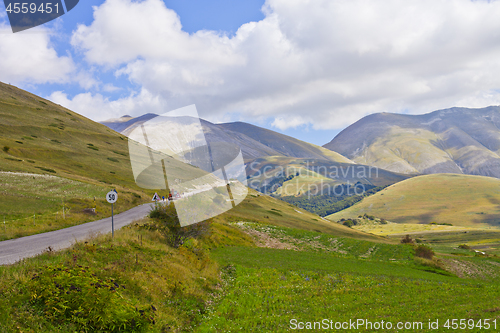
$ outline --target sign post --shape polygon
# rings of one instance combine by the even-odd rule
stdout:
[[[111,190],[113,191],[108,192],[106,196],[106,200],[110,203],[111,203],[112,221],[112,237],[114,237],[114,221],[113,208],[113,204],[117,202],[118,196],[116,190]]]

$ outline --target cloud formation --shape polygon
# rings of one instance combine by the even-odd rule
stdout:
[[[284,129],[310,123],[315,129],[341,128],[365,115],[375,112],[399,112],[422,113],[453,106],[477,107],[500,103],[500,19],[500,1],[441,0],[374,1],[358,0],[268,0],[263,9],[266,15],[264,20],[243,24],[232,38],[209,30],[191,34],[184,32],[178,16],[160,0],[131,1],[127,0],[108,0],[95,10],[91,26],[80,25],[72,36],[72,45],[80,50],[89,64],[112,70],[119,76],[124,76],[147,92],[149,101],[156,101],[163,111],[195,103],[203,118],[217,118],[229,113],[238,113],[246,120],[271,118],[275,127]],[[122,100],[110,101],[99,95],[80,94],[68,103],[84,97],[87,104],[97,103],[117,117],[115,105],[125,103],[134,116],[144,113],[138,105],[144,102],[141,93]]]
[[[164,110],[164,103],[160,97],[153,95],[143,88],[139,93],[133,93],[127,97],[112,101],[100,94],[83,93],[76,95],[73,99],[69,99],[66,93],[59,91],[54,92],[47,98],[55,103],[62,105],[93,120],[100,121],[112,118],[118,118],[126,114],[133,115],[141,115],[147,113],[161,113],[161,110]]]
[[[0,23],[0,81],[16,84],[27,83],[31,84],[44,83],[65,83],[70,81],[70,75],[75,71],[75,66],[72,59],[68,56],[59,56],[53,47],[50,40],[51,35],[50,31],[42,28],[33,29],[29,31],[13,34],[11,29],[8,25]]]

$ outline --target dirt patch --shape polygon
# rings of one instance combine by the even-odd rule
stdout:
[[[270,236],[269,234],[249,228],[242,227],[243,231],[253,237],[258,247],[262,247],[278,249],[299,250],[296,246],[290,243],[282,242],[282,241]]]
[[[466,260],[448,259],[441,259],[444,265],[446,270],[451,272],[461,278],[469,278],[467,277],[476,278],[489,278],[494,277],[498,275],[498,271],[491,266],[490,262],[484,263],[489,265],[479,265]]]

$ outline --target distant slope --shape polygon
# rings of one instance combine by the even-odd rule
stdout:
[[[395,172],[412,174],[455,173],[500,177],[500,107],[492,106],[481,109],[453,108],[422,115],[407,115],[383,113],[370,115],[349,126],[323,147],[340,153],[358,163],[377,166]]]
[[[241,148],[245,162],[256,158],[268,156],[279,156],[303,158],[312,158],[344,163],[353,163],[352,161],[337,153],[327,149],[281,134],[252,125],[240,122],[223,124],[214,124],[205,120],[201,120],[201,122],[205,135],[208,142],[227,142],[236,144]],[[111,119],[101,123],[112,129],[125,135],[129,135],[133,129],[145,122],[157,116],[156,114],[146,114],[136,118],[125,118]]]
[[[482,224],[486,224],[494,226],[500,226],[500,180],[495,178],[479,176],[443,174],[418,176],[395,184],[375,194],[364,199],[350,208],[328,216],[328,219],[336,221],[342,218],[349,218],[356,217],[365,213],[394,222],[405,223],[450,223],[457,226],[472,226]]]

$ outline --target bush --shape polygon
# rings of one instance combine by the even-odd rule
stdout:
[[[207,221],[200,222],[183,227],[181,227],[174,204],[173,202],[168,205],[156,204],[154,208],[151,211],[149,215],[156,222],[155,227],[164,237],[167,243],[172,247],[177,248],[189,239],[192,238],[200,238],[208,234],[210,227]]]
[[[458,246],[459,248],[467,250],[470,250],[470,246],[469,246],[465,244],[462,244]]]
[[[136,331],[146,326],[153,321],[152,311],[149,307],[143,310],[139,310],[123,299],[119,290],[125,288],[112,280],[101,280],[86,267],[77,266],[73,267],[66,267],[62,265],[55,266],[45,266],[42,271],[34,275],[28,283],[27,287],[31,295],[31,303],[43,310],[46,317],[55,322],[69,321],[76,325],[80,331],[96,331],[117,332]]]
[[[411,244],[413,243],[413,239],[408,235],[405,236],[405,237],[401,239],[401,243],[406,244]]]
[[[422,258],[429,259],[429,260],[433,258],[435,254],[433,250],[429,247],[421,244],[422,245],[418,245],[415,249],[415,255],[418,257]]]
[[[383,218],[381,218],[380,221],[380,223],[386,225],[384,224],[388,224],[387,220]]]
[[[4,152],[7,153],[8,153],[8,152],[10,149],[10,147],[6,146],[4,146],[3,149]]]
[[[343,224],[343,225],[351,228],[352,226],[357,225],[357,221],[349,219],[349,220],[344,221]]]

